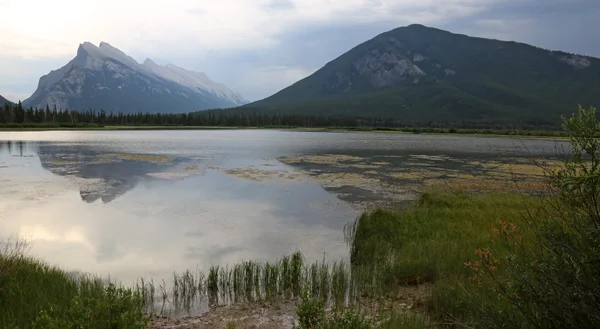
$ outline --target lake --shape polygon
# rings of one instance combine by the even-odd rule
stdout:
[[[496,159],[554,155],[565,143],[546,140],[528,140],[440,135],[308,132],[276,130],[195,130],[191,131],[94,131],[0,132],[0,231],[4,238],[17,236],[31,241],[31,254],[66,270],[87,272],[116,279],[128,285],[140,278],[169,279],[174,272],[248,260],[274,260],[299,249],[309,260],[348,258],[342,227],[358,216],[362,208],[351,202],[360,190],[349,183],[330,188],[302,167],[305,157],[327,155],[348,159],[397,156],[399,160],[385,162],[388,166],[402,168],[407,174],[436,157],[444,156],[448,159]],[[448,166],[449,160],[431,164],[440,171],[460,170],[462,162],[453,161],[454,170]],[[322,157],[315,172],[329,171],[333,175],[337,169]],[[361,164],[372,174],[377,174],[377,165]],[[384,198],[375,191],[369,198]],[[279,161],[287,156],[295,161]],[[340,193],[331,193],[337,187]]]

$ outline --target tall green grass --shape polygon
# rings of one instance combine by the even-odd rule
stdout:
[[[106,327],[127,328],[146,323],[142,311],[145,301],[140,294],[129,289],[123,288],[88,275],[67,273],[36,259],[26,256],[26,243],[19,240],[0,243],[0,328],[19,329],[31,328],[40,329],[67,328],[72,327],[76,323],[90,329]]]
[[[299,251],[291,255],[282,257],[278,262],[261,262],[247,261],[232,265],[214,266],[207,271],[187,271],[181,274],[174,274],[170,292],[164,291],[163,285],[157,290],[153,282],[142,282],[137,286],[144,292],[143,294],[151,311],[155,313],[181,312],[194,313],[206,301],[209,306],[226,305],[242,302],[267,301],[273,302],[285,299],[294,299],[299,297],[303,286],[308,286],[314,294],[324,301],[329,302],[336,307],[341,307],[349,303],[349,295],[351,288],[354,284],[351,279],[350,268],[346,262],[325,262],[306,263],[303,256]]]
[[[373,292],[373,297],[382,298],[393,298],[398,291],[398,287],[416,285],[424,283],[433,283],[433,291],[427,301],[425,310],[436,320],[449,325],[455,323],[473,323],[483,307],[495,307],[500,312],[510,310],[510,305],[471,281],[473,271],[465,264],[476,257],[475,250],[490,246],[492,238],[492,227],[503,221],[510,221],[517,224],[524,224],[523,212],[540,204],[540,199],[518,194],[496,194],[475,195],[464,193],[451,193],[429,192],[421,194],[413,206],[401,211],[378,210],[364,214],[352,225],[346,228],[346,235],[350,242],[350,258],[352,269],[359,268],[364,272],[369,270],[373,272],[370,286],[377,288]],[[494,251],[501,255],[504,251],[499,249]],[[362,278],[359,284],[366,284]]]

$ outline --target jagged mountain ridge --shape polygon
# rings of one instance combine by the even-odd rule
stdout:
[[[600,59],[556,51],[551,51],[520,43],[472,37],[415,24],[383,33],[357,46],[328,63],[311,75],[269,97],[242,107],[239,111],[260,111],[265,112],[376,117],[392,117],[410,122],[449,121],[463,121],[510,122],[514,120],[556,124],[560,114],[571,114],[578,105],[600,105]]]
[[[23,102],[24,106],[42,107],[47,106],[83,110],[91,109],[128,113],[145,112],[154,113],[163,112],[168,113],[187,112],[212,108],[233,107],[247,103],[242,96],[223,85],[210,80],[205,74],[186,70],[171,64],[161,66],[148,59],[141,64],[123,52],[107,43],[103,42],[97,47],[89,42],[83,42],[78,48],[76,57],[64,66],[40,78],[37,90]]]
[[[12,102],[0,95],[0,106],[4,106],[5,103],[13,104]]]

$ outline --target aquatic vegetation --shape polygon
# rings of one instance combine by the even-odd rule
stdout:
[[[151,155],[143,154],[126,154],[109,153],[99,155],[100,158],[109,159],[113,159],[117,161],[121,160],[142,161],[160,164],[168,165],[173,163],[173,158],[168,156]]]
[[[347,155],[341,154],[324,154],[320,155],[313,155],[293,157],[285,157],[279,158],[279,161],[288,164],[310,163],[315,164],[319,164],[341,166],[345,164],[357,162],[363,160],[363,158],[358,156]]]
[[[281,179],[294,181],[299,180],[305,179],[307,175],[301,174],[303,173],[287,170],[267,170],[252,168],[246,168],[226,169],[214,168],[226,174],[239,178],[252,181],[261,182],[265,182],[272,181],[276,179]]]
[[[314,296],[335,309],[340,310],[356,302],[360,297],[373,295],[375,291],[386,290],[375,286],[380,282],[372,279],[373,275],[377,276],[378,269],[371,269],[367,272],[359,268],[352,268],[348,262],[328,262],[324,260],[318,262],[306,263],[301,253],[297,252],[289,256],[285,256],[276,262],[266,262],[246,261],[237,264],[211,267],[207,273],[200,271],[187,271],[173,276],[172,289],[169,293],[158,292],[153,282],[146,282],[138,285],[143,291],[149,312],[168,315],[172,312],[178,314],[182,312],[190,314],[198,311],[204,302],[208,302],[208,306],[219,306],[245,302],[274,302],[300,298],[303,287],[307,287]]]

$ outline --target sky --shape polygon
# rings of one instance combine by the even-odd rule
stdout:
[[[212,79],[222,83],[251,101],[264,98],[305,77],[353,47],[379,34],[398,27],[416,23],[473,36],[523,42],[544,48],[600,57],[600,28],[596,20],[600,15],[600,0],[220,0],[85,0],[0,0],[0,94],[12,101],[24,100],[34,92],[40,77],[64,65],[75,56],[79,44],[87,40],[97,45],[102,41],[110,43],[142,63],[147,57],[162,65],[170,63],[191,70],[204,72]]]

